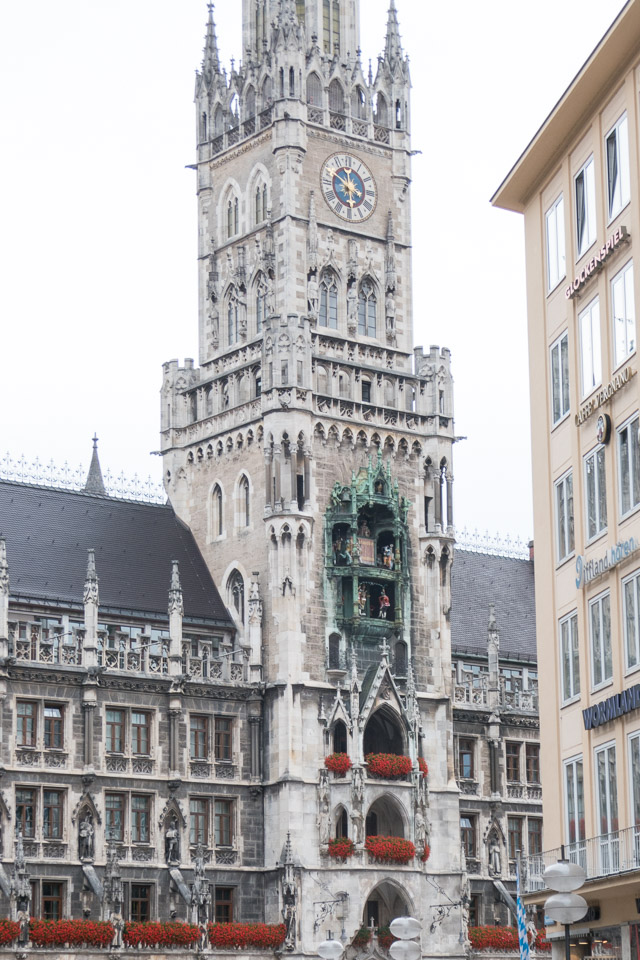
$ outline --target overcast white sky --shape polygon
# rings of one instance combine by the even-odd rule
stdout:
[[[5,3],[0,3],[0,86],[4,98],[1,127],[0,278],[0,453],[88,465],[92,433],[98,431],[103,468],[160,477],[158,429],[161,362],[174,357],[197,356],[196,213],[193,172],[184,168],[194,159],[193,71],[200,65],[206,15],[206,0],[34,0]],[[455,447],[455,525],[528,537],[532,534],[523,226],[520,216],[492,209],[488,199],[623,5],[622,0],[539,0],[534,4],[495,0],[430,3],[419,0],[397,0],[401,31],[412,69],[413,148],[422,151],[413,165],[414,288],[415,343],[449,346],[453,355],[457,434],[469,438]],[[217,0],[215,15],[222,61],[241,56],[240,0]],[[364,62],[381,52],[385,33],[387,0],[361,0]]]

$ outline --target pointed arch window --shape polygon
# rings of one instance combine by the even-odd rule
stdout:
[[[307,104],[318,106],[322,106],[323,94],[323,85],[318,75],[314,72],[307,77],[306,94]]]
[[[222,490],[219,484],[216,484],[212,492],[211,511],[211,528],[213,537],[218,537],[223,535],[223,497]]]
[[[340,46],[340,4],[339,0],[323,0],[323,44],[325,53],[334,54],[337,46],[338,53]]]
[[[227,336],[228,344],[232,345],[238,342],[239,338],[239,313],[238,294],[236,288],[232,287],[229,292],[228,296],[227,315]]]
[[[245,607],[245,595],[244,580],[240,572],[236,569],[231,573],[227,582],[227,596],[229,606],[234,610],[239,620],[244,623]]]
[[[214,123],[213,132],[215,137],[221,136],[224,131],[224,125],[223,112],[222,108],[219,103],[216,107],[214,114]]]
[[[342,86],[338,80],[334,79],[329,86],[329,108],[332,113],[344,114],[344,94]]]
[[[335,274],[331,271],[327,271],[323,274],[320,286],[320,297],[318,321],[320,326],[324,326],[333,329],[337,329],[337,313],[338,291]]]
[[[240,479],[238,487],[238,501],[240,520],[240,526],[245,527],[250,527],[250,484],[247,476],[243,475]]]
[[[358,331],[359,335],[370,337],[376,337],[377,333],[377,300],[374,286],[369,279],[364,278],[360,286],[358,301]]]
[[[207,139],[208,128],[207,127],[207,113],[203,111],[201,115],[201,122],[200,141],[206,141]]]
[[[383,127],[388,127],[389,123],[388,108],[386,99],[382,93],[378,93],[376,104],[376,124]]]
[[[351,96],[352,108],[352,116],[361,119],[366,119],[367,115],[367,103],[364,91],[359,85],[353,91]]]
[[[289,72],[289,97],[295,97],[295,71],[294,67],[290,67]]]
[[[227,239],[231,238],[237,234],[239,229],[239,201],[237,196],[230,195],[227,202],[226,219]]]
[[[249,87],[246,94],[245,101],[245,119],[251,119],[255,116],[256,110],[256,99],[255,90],[253,87]]]

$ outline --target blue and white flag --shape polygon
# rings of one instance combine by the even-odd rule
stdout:
[[[520,880],[520,872],[519,861],[516,861],[516,868],[517,896],[517,922],[520,953],[521,960],[529,960],[530,956],[530,952],[527,932],[525,908],[521,897]]]

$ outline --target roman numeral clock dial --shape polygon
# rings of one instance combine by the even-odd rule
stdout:
[[[375,209],[377,200],[377,190],[374,178],[367,166],[355,156],[347,154],[336,154],[329,157],[323,164],[321,174],[321,189],[325,201],[334,213],[344,221],[355,223],[363,222],[371,216]]]

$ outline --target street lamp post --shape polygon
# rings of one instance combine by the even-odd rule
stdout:
[[[398,939],[391,944],[389,952],[393,960],[418,960],[421,956],[421,946],[419,940],[414,939],[419,937],[423,926],[420,921],[412,917],[398,917],[392,921],[389,928],[391,933]]]
[[[557,892],[547,899],[544,906],[545,914],[555,921],[563,924],[565,929],[565,960],[571,960],[570,947],[570,925],[584,917],[588,909],[588,905],[585,898],[574,892],[584,884],[586,877],[584,869],[579,865],[564,858],[564,847],[562,847],[562,859],[546,868],[543,874],[543,880],[548,887]]]

